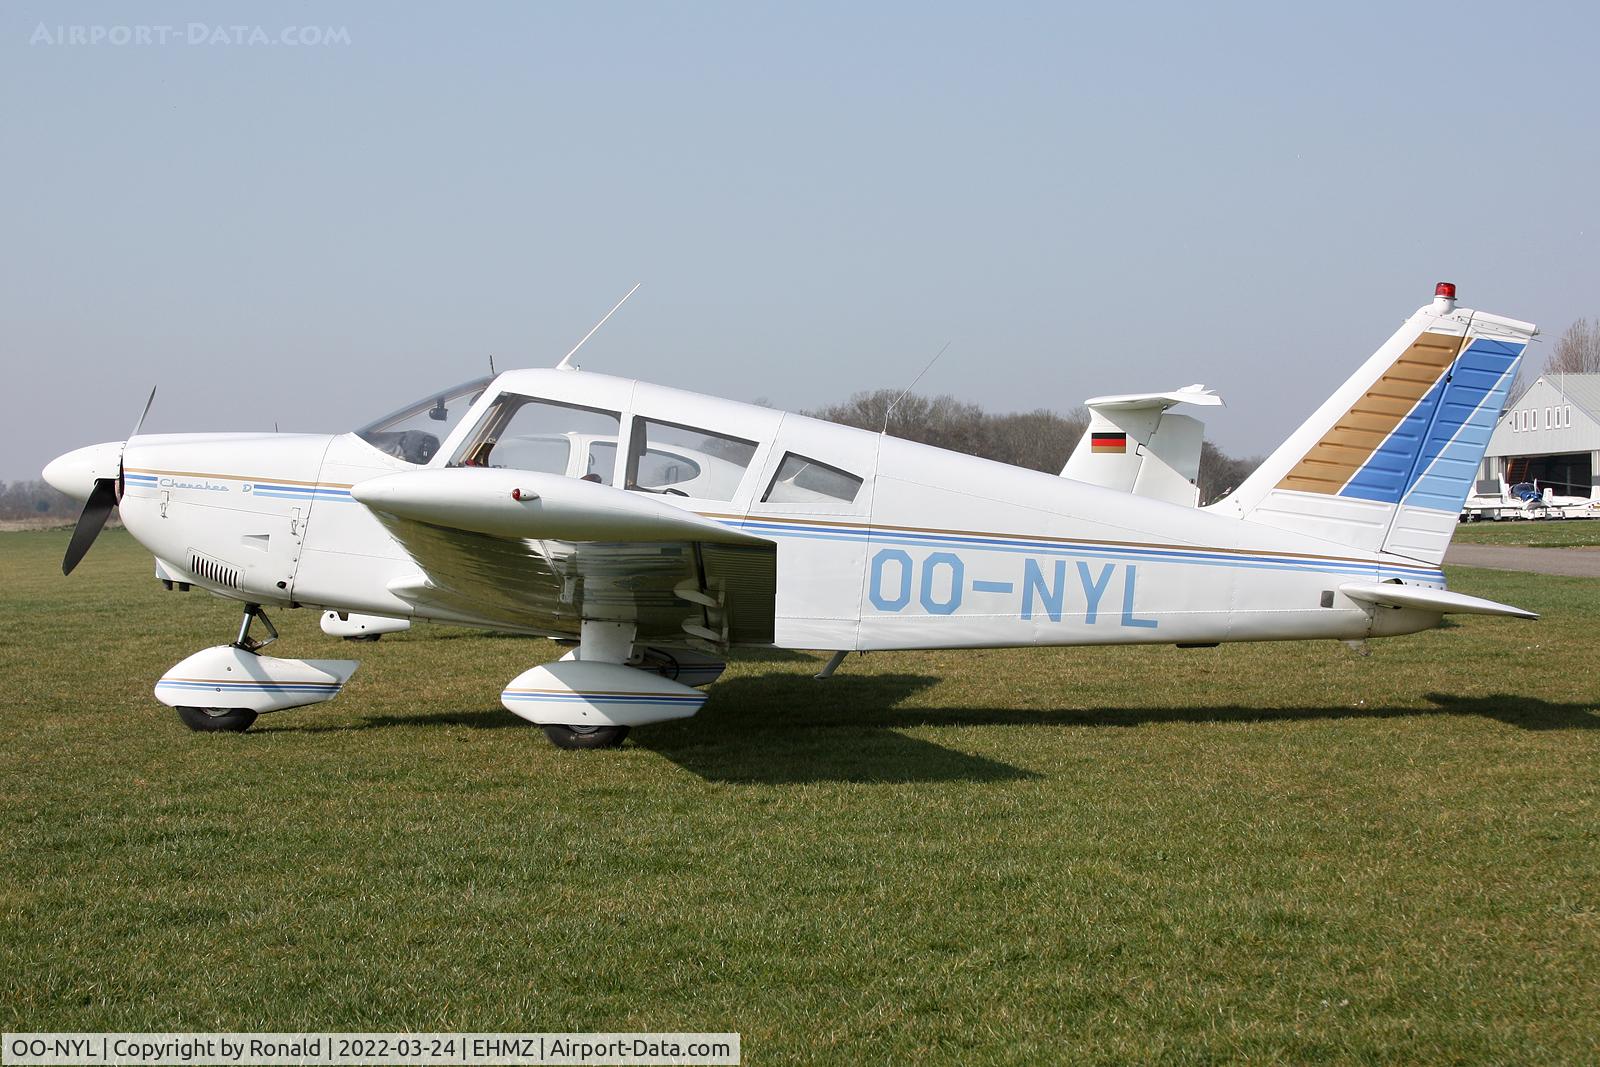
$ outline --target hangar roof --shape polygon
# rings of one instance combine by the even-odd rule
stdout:
[[[1498,422],[1487,451],[1490,456],[1536,455],[1600,450],[1600,374],[1544,374],[1507,408]]]

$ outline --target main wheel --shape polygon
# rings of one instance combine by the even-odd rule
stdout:
[[[563,749],[600,749],[620,746],[629,733],[629,726],[587,726],[543,725],[541,728],[550,742]]]
[[[176,708],[179,718],[189,729],[200,732],[243,732],[256,720],[257,712],[247,709],[206,708],[181,706]]]

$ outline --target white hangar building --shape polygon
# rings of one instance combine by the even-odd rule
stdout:
[[[1500,478],[1508,485],[1533,481],[1542,493],[1547,487],[1560,496],[1600,499],[1600,374],[1553,374],[1542,376],[1506,409],[1493,433],[1483,463],[1479,492],[1497,492]]]

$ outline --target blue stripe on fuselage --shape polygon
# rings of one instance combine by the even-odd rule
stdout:
[[[1373,562],[1301,559],[1270,554],[1245,555],[1161,547],[1126,546],[1095,543],[1074,543],[985,535],[903,531],[864,527],[823,527],[771,519],[725,520],[730,526],[757,533],[803,539],[880,543],[939,548],[962,548],[1026,554],[1094,558],[1136,563],[1158,562],[1238,568],[1280,570],[1368,577],[1376,572],[1382,577],[1406,577],[1421,581],[1443,582],[1443,573],[1437,569]]]

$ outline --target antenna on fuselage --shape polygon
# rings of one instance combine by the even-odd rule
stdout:
[[[914,388],[951,345],[953,342],[947,341],[944,345],[898,397],[887,407],[882,432],[887,434],[891,416],[894,409]]]
[[[579,368],[570,362],[574,355],[599,329],[638,289],[643,283],[636,283],[634,287],[609,311],[594,326],[558,363],[555,369],[562,370],[574,370]]]

